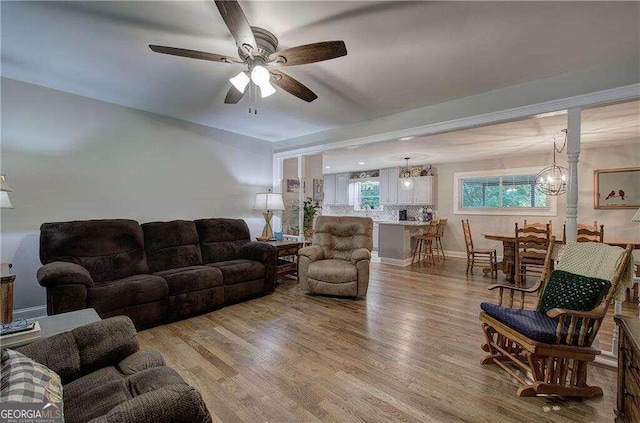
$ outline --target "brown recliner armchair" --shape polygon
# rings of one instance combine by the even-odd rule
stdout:
[[[319,216],[316,221],[312,245],[299,250],[298,267],[298,275],[301,288],[317,294],[357,297],[366,295],[369,281],[369,271],[373,241],[373,222],[371,218],[353,217]]]

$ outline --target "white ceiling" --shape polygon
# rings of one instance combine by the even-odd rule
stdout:
[[[349,56],[326,62],[284,69],[318,94],[319,98],[310,105],[278,89],[277,94],[261,102],[258,116],[248,115],[246,99],[237,105],[226,105],[222,102],[229,87],[228,79],[242,69],[242,65],[228,65],[151,53],[147,44],[165,45],[236,56],[236,46],[212,1],[143,1],[1,2],[2,76],[268,140],[277,141],[437,103],[640,54],[640,4],[636,2],[440,2],[282,1],[240,2],[250,23],[271,30],[280,40],[280,48],[327,40],[345,40]]]
[[[528,119],[447,133],[415,138],[410,140],[395,140],[362,146],[325,151],[323,155],[323,166],[330,166],[324,169],[324,173],[328,173],[374,169],[405,165],[404,157],[410,157],[409,165],[447,163],[503,157],[523,154],[542,153],[552,154],[554,136],[560,148],[564,139],[561,131],[567,127],[567,116],[565,112],[551,116],[533,117]],[[581,131],[581,148],[588,148],[627,144],[636,144],[640,150],[640,101],[628,102],[584,110],[582,114]]]

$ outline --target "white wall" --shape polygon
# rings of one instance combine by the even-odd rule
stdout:
[[[161,220],[224,217],[245,218],[254,237],[260,233],[265,222],[260,213],[252,211],[254,194],[270,187],[272,179],[272,145],[267,142],[33,85],[3,78],[1,83],[2,121],[1,169],[13,191],[11,196],[15,209],[1,211],[1,261],[13,263],[16,276],[13,310],[41,306],[46,303],[45,290],[37,284],[36,272],[39,267],[39,227],[43,222],[110,218],[128,218],[143,222]]]
[[[474,246],[478,248],[497,248],[501,254],[502,247],[498,242],[484,239],[481,235],[482,232],[513,232],[515,222],[520,222],[524,219],[531,221],[543,221],[552,220],[554,233],[558,237],[562,238],[562,226],[565,221],[566,203],[566,195],[558,196],[557,215],[553,217],[541,216],[493,216],[453,214],[453,172],[498,169],[502,166],[511,168],[549,165],[552,159],[551,154],[538,154],[519,157],[505,157],[501,159],[441,164],[437,165],[438,181],[437,217],[449,219],[443,242],[446,251],[465,252],[464,239],[461,224],[461,219],[469,219],[472,231]],[[640,225],[630,220],[637,209],[595,210],[593,206],[593,169],[608,169],[640,166],[640,139],[637,143],[603,148],[583,148],[580,154],[578,166],[579,190],[578,223],[591,223],[594,219],[605,226],[605,238],[640,239]],[[566,166],[566,156],[563,152],[563,157],[558,159],[558,164]]]

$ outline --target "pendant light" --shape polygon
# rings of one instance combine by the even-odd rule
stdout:
[[[563,153],[567,140],[567,130],[564,128],[564,143],[560,149],[557,148],[556,141],[556,137],[554,136],[553,164],[542,169],[536,176],[535,180],[537,189],[546,195],[553,196],[558,196],[566,193],[568,169],[565,167],[558,166],[556,163],[556,153]]]
[[[404,190],[409,190],[413,188],[414,182],[413,184],[413,179],[411,178],[411,174],[408,163],[409,157],[405,157],[406,165],[406,169],[401,172],[401,188]]]

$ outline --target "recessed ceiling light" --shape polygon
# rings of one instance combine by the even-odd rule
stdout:
[[[330,166],[325,166],[325,169],[329,169],[332,167]]]
[[[351,146],[347,147],[347,149],[352,150],[352,149],[356,149],[360,147],[359,145],[353,145],[355,146]]]
[[[364,165],[366,163],[362,161],[357,164],[361,165]]]
[[[405,137],[399,138],[400,141],[405,141],[410,140],[416,138],[413,136],[409,136]]]

